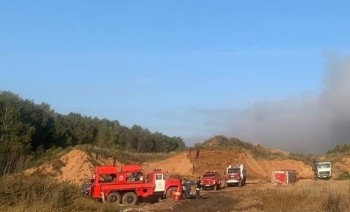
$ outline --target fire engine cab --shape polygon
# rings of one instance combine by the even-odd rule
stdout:
[[[206,189],[211,188],[215,190],[216,190],[220,189],[221,185],[221,180],[222,182],[221,176],[218,172],[214,171],[206,171],[203,175],[202,180],[201,178],[201,183],[202,189]]]
[[[226,182],[227,186],[234,185],[236,184],[237,185],[240,187],[244,186],[246,183],[246,169],[244,165],[242,164],[236,166],[232,165],[229,165],[226,169]]]

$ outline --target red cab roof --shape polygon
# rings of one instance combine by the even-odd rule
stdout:
[[[117,171],[117,167],[115,166],[96,166],[95,169],[95,173],[100,174],[116,173]]]

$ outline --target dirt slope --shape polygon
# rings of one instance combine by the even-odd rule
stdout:
[[[340,174],[344,172],[350,172],[350,157],[343,157],[340,162],[337,162],[333,164],[333,177],[335,178],[339,176],[339,174]]]
[[[273,170],[290,169],[294,169],[298,171],[299,177],[308,178],[312,178],[312,172],[311,167],[300,161],[292,160],[272,160],[256,159],[248,152],[243,151],[239,150],[200,150],[199,153],[196,151],[192,151],[188,153],[188,157],[194,166],[194,175],[200,175],[206,170],[215,170],[222,174],[224,173],[225,168],[230,164],[239,164],[244,163],[247,169],[247,174],[249,178],[258,179],[270,179],[271,174]]]
[[[291,160],[278,160],[256,159],[248,152],[236,149],[229,150],[200,150],[199,152],[195,150],[182,152],[160,161],[150,162],[142,164],[142,167],[145,172],[150,172],[154,169],[160,169],[168,171],[170,174],[191,177],[201,176],[207,170],[215,170],[224,175],[225,168],[230,164],[234,165],[243,163],[246,167],[249,180],[259,179],[262,180],[269,180],[273,170],[292,169],[297,170],[300,178],[312,178],[313,173],[310,166],[301,161]],[[80,185],[82,181],[91,177],[94,166],[92,161],[97,159],[92,155],[93,159],[85,152],[76,149],[69,152],[65,155],[55,160],[50,161],[41,166],[27,170],[25,173],[29,174],[50,175],[60,181],[68,181]],[[336,177],[341,173],[345,171],[350,171],[350,157],[345,157],[339,162],[334,163],[333,175]],[[103,165],[110,165],[114,164],[118,166],[122,165],[118,161],[114,161],[110,158],[99,158],[98,162]]]
[[[186,176],[192,176],[193,172],[193,165],[189,159],[187,157],[187,152],[183,152],[164,160],[155,162],[148,163],[144,163],[142,166],[145,172],[149,172],[155,169],[160,169],[165,170],[172,174],[176,174]]]
[[[87,179],[91,177],[94,166],[92,165],[90,156],[85,153],[85,152],[78,150],[72,150],[67,154],[65,155],[60,158],[65,165],[60,170],[61,174],[57,177],[58,180],[63,181],[68,181],[79,184],[85,179]]]
[[[28,174],[49,175],[60,181],[66,181],[77,184],[81,184],[82,181],[91,177],[92,173],[94,167],[92,163],[90,162],[91,160],[90,156],[84,152],[76,149],[74,149],[61,157],[57,159],[50,161],[45,164],[38,167],[29,169],[24,172]]]

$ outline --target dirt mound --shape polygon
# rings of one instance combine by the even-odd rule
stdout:
[[[271,176],[272,171],[276,170],[291,169],[297,170],[300,178],[312,178],[313,174],[310,166],[301,161],[293,160],[278,160],[258,159],[254,158],[250,152],[239,149],[222,150],[218,149],[214,150],[205,149],[201,150],[192,150],[179,153],[172,156],[164,160],[141,164],[143,169],[146,173],[156,169],[160,169],[165,170],[174,175],[179,175],[191,177],[200,176],[207,170],[213,170],[217,171],[223,175],[226,167],[231,164],[234,165],[245,164],[247,171],[247,176],[249,180],[259,179],[260,180],[269,180]],[[25,172],[28,174],[50,175],[60,181],[68,181],[73,183],[80,184],[85,179],[90,178],[95,164],[110,165],[115,165],[120,167],[121,163],[110,158],[102,158],[92,154],[91,156],[80,150],[74,149],[63,156],[47,163],[39,167],[30,169]],[[350,171],[350,156],[334,164],[334,173],[340,173],[344,171]]]
[[[202,173],[206,171],[206,170],[217,171],[222,174],[225,169],[226,166],[230,164],[235,164],[239,163],[242,151],[236,150],[238,151],[233,151],[211,150],[195,150],[193,151],[189,151],[187,155],[189,159],[193,164],[193,174],[198,175],[204,174]]]
[[[187,152],[183,152],[178,154],[164,160],[155,162],[145,163],[142,166],[144,171],[146,172],[150,172],[155,169],[160,169],[165,170],[172,174],[176,174],[184,176],[192,176],[193,174],[193,165],[189,159],[187,157]]]
[[[49,175],[60,181],[68,181],[77,184],[81,184],[82,181],[91,177],[94,166],[91,162],[90,156],[86,153],[79,150],[75,149],[57,159],[52,160],[41,166],[29,169],[24,172],[28,174]]]
[[[333,178],[337,178],[339,175],[340,174],[344,172],[350,172],[350,157],[343,157],[340,162],[335,162],[333,165]]]
[[[76,149],[71,151],[67,154],[61,157],[61,161],[65,164],[60,170],[61,174],[57,177],[58,180],[63,181],[68,181],[79,184],[85,179],[87,179],[91,177],[94,166],[93,165],[90,161],[92,160],[91,159],[89,155],[82,151]]]
[[[94,153],[90,156],[86,153],[80,150],[74,149],[61,157],[50,161],[38,167],[32,168],[25,171],[26,174],[30,174],[47,175],[51,176],[60,181],[66,181],[74,183],[79,185],[85,180],[91,178],[94,167],[93,161],[102,165],[115,165],[119,167],[122,165],[119,161],[116,161],[110,158],[97,157]],[[160,169],[165,170],[172,174],[186,176],[192,176],[193,169],[193,165],[187,157],[187,152],[183,152],[161,161],[146,163],[142,164],[142,167],[145,172],[150,172],[155,169]]]
[[[312,171],[311,167],[307,165],[303,162],[294,160],[276,160],[256,159],[248,152],[237,149],[233,149],[229,150],[203,150],[191,151],[188,153],[188,157],[194,166],[194,175],[200,175],[206,170],[213,170],[217,171],[222,174],[224,174],[225,169],[228,165],[233,164],[231,165],[245,164],[247,170],[247,174],[248,178],[253,179],[270,179],[272,171],[276,170],[280,170],[293,169],[298,171],[299,177],[306,178],[312,178]]]

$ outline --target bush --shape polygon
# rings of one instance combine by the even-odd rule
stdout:
[[[82,196],[80,189],[78,186],[65,182],[58,182],[48,177],[38,176],[33,175],[29,176],[23,175],[13,175],[0,178],[0,211],[111,211],[116,210],[115,205],[113,209],[111,205],[104,205],[87,197]]]
[[[350,180],[350,173],[347,171],[345,171],[340,174],[339,175],[336,179],[337,180]]]

